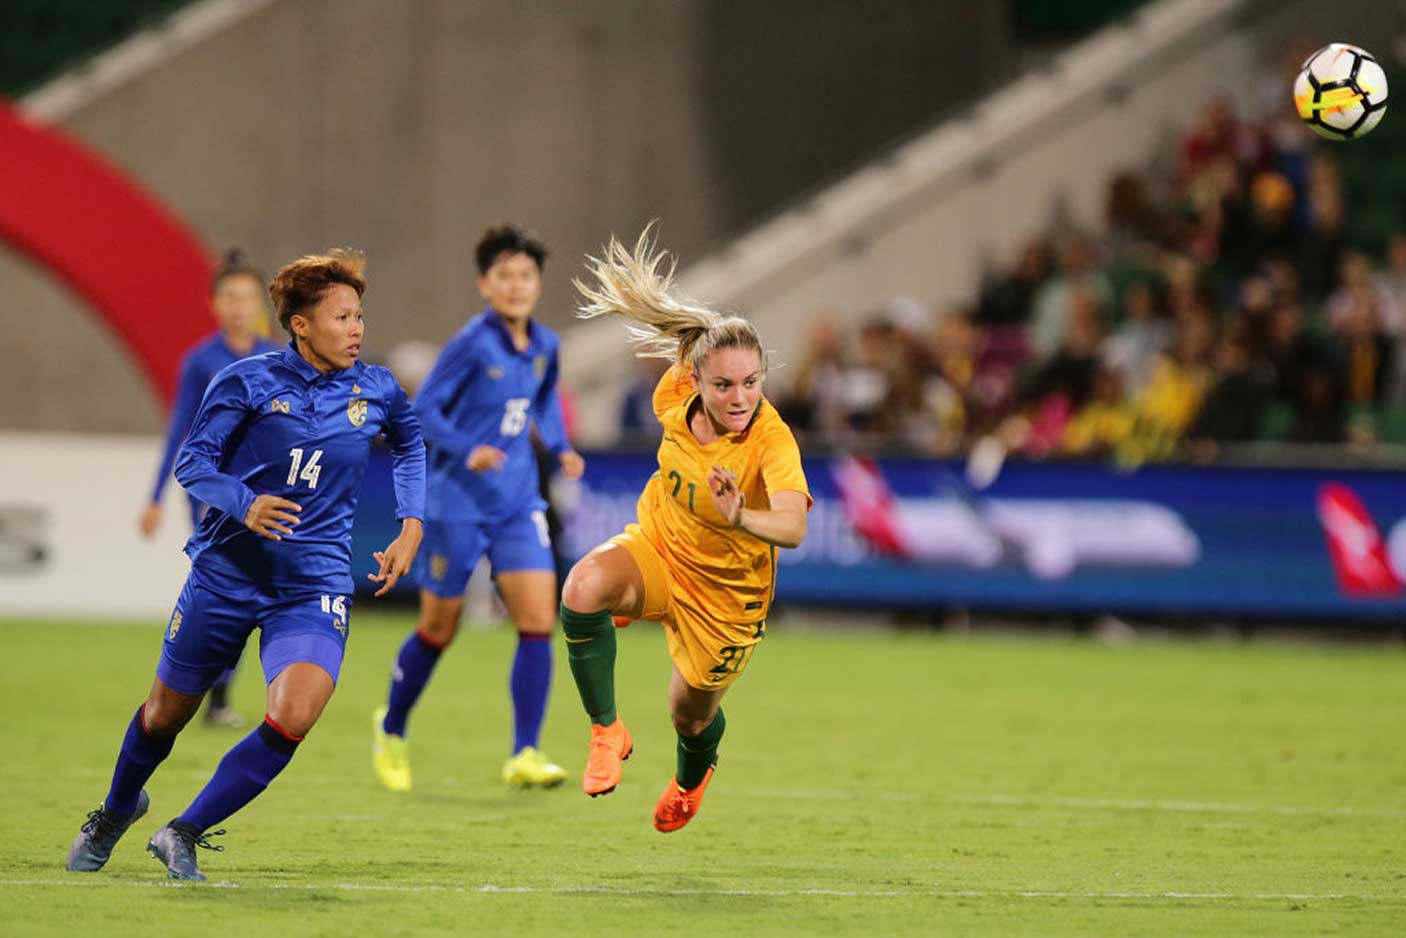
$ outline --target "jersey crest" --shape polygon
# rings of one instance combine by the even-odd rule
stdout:
[[[270,411],[275,413],[290,414],[291,408],[290,402],[286,400],[280,400],[276,398],[270,402]]]
[[[503,368],[495,366],[490,366],[486,371],[487,376],[492,380],[498,380],[504,377],[505,372]]]
[[[358,398],[350,401],[347,406],[347,416],[349,421],[353,427],[361,427],[365,422],[367,416],[368,404],[366,400]]]
[[[544,355],[536,355],[533,360],[533,375],[535,380],[541,380],[545,374],[547,363],[547,357]]]

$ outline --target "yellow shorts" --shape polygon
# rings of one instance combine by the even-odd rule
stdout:
[[[644,608],[638,619],[659,622],[663,625],[671,658],[687,684],[697,689],[710,690],[725,688],[738,678],[749,662],[756,646],[765,636],[765,621],[743,624],[725,623],[681,599],[681,591],[674,588],[672,576],[665,561],[636,524],[631,524],[608,542],[623,547],[631,556],[640,570],[645,585]]]

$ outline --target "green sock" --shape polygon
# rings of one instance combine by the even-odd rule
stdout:
[[[584,613],[573,611],[562,604],[559,613],[567,646],[569,665],[586,711],[594,724],[608,726],[617,720],[613,671],[616,653],[616,637],[612,615],[608,610]]]
[[[694,788],[702,782],[709,768],[715,766],[717,759],[717,749],[726,727],[724,712],[720,708],[711,723],[698,735],[690,737],[679,735],[677,745],[677,760],[676,779],[679,786],[686,790]]]

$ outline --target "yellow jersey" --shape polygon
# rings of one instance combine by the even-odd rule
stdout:
[[[661,379],[653,395],[653,408],[664,429],[658,453],[658,469],[642,492],[637,509],[641,530],[669,569],[674,599],[721,623],[748,624],[764,620],[771,604],[776,574],[776,548],[741,529],[728,526],[714,505],[706,478],[714,464],[735,474],[746,508],[769,509],[774,492],[790,490],[805,495],[808,508],[812,503],[795,437],[772,405],[763,398],[748,428],[708,444],[699,443],[688,426],[689,413],[699,395],[687,374],[675,364]]]

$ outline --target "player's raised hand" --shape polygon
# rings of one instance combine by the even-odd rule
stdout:
[[[276,541],[282,539],[281,535],[291,535],[293,527],[299,523],[298,513],[301,512],[301,506],[293,501],[268,494],[257,495],[244,518],[244,525],[258,535]]]
[[[158,502],[151,502],[145,506],[139,519],[139,528],[142,535],[148,539],[152,538],[159,528],[162,518],[162,505]]]
[[[569,449],[562,452],[559,456],[559,461],[563,474],[569,479],[580,479],[584,473],[585,463],[584,458],[574,451]]]
[[[467,468],[474,472],[479,473],[500,469],[506,458],[505,451],[487,444],[475,447],[470,453],[466,462]]]
[[[707,481],[711,498],[716,508],[730,526],[735,527],[739,524],[745,501],[744,496],[737,484],[737,479],[735,473],[715,465],[710,468]]]
[[[407,518],[402,520],[402,532],[384,551],[373,552],[373,556],[380,565],[379,572],[367,576],[372,581],[383,585],[373,595],[379,597],[394,588],[400,577],[409,571],[419,547],[423,533],[423,525],[419,519]]]

